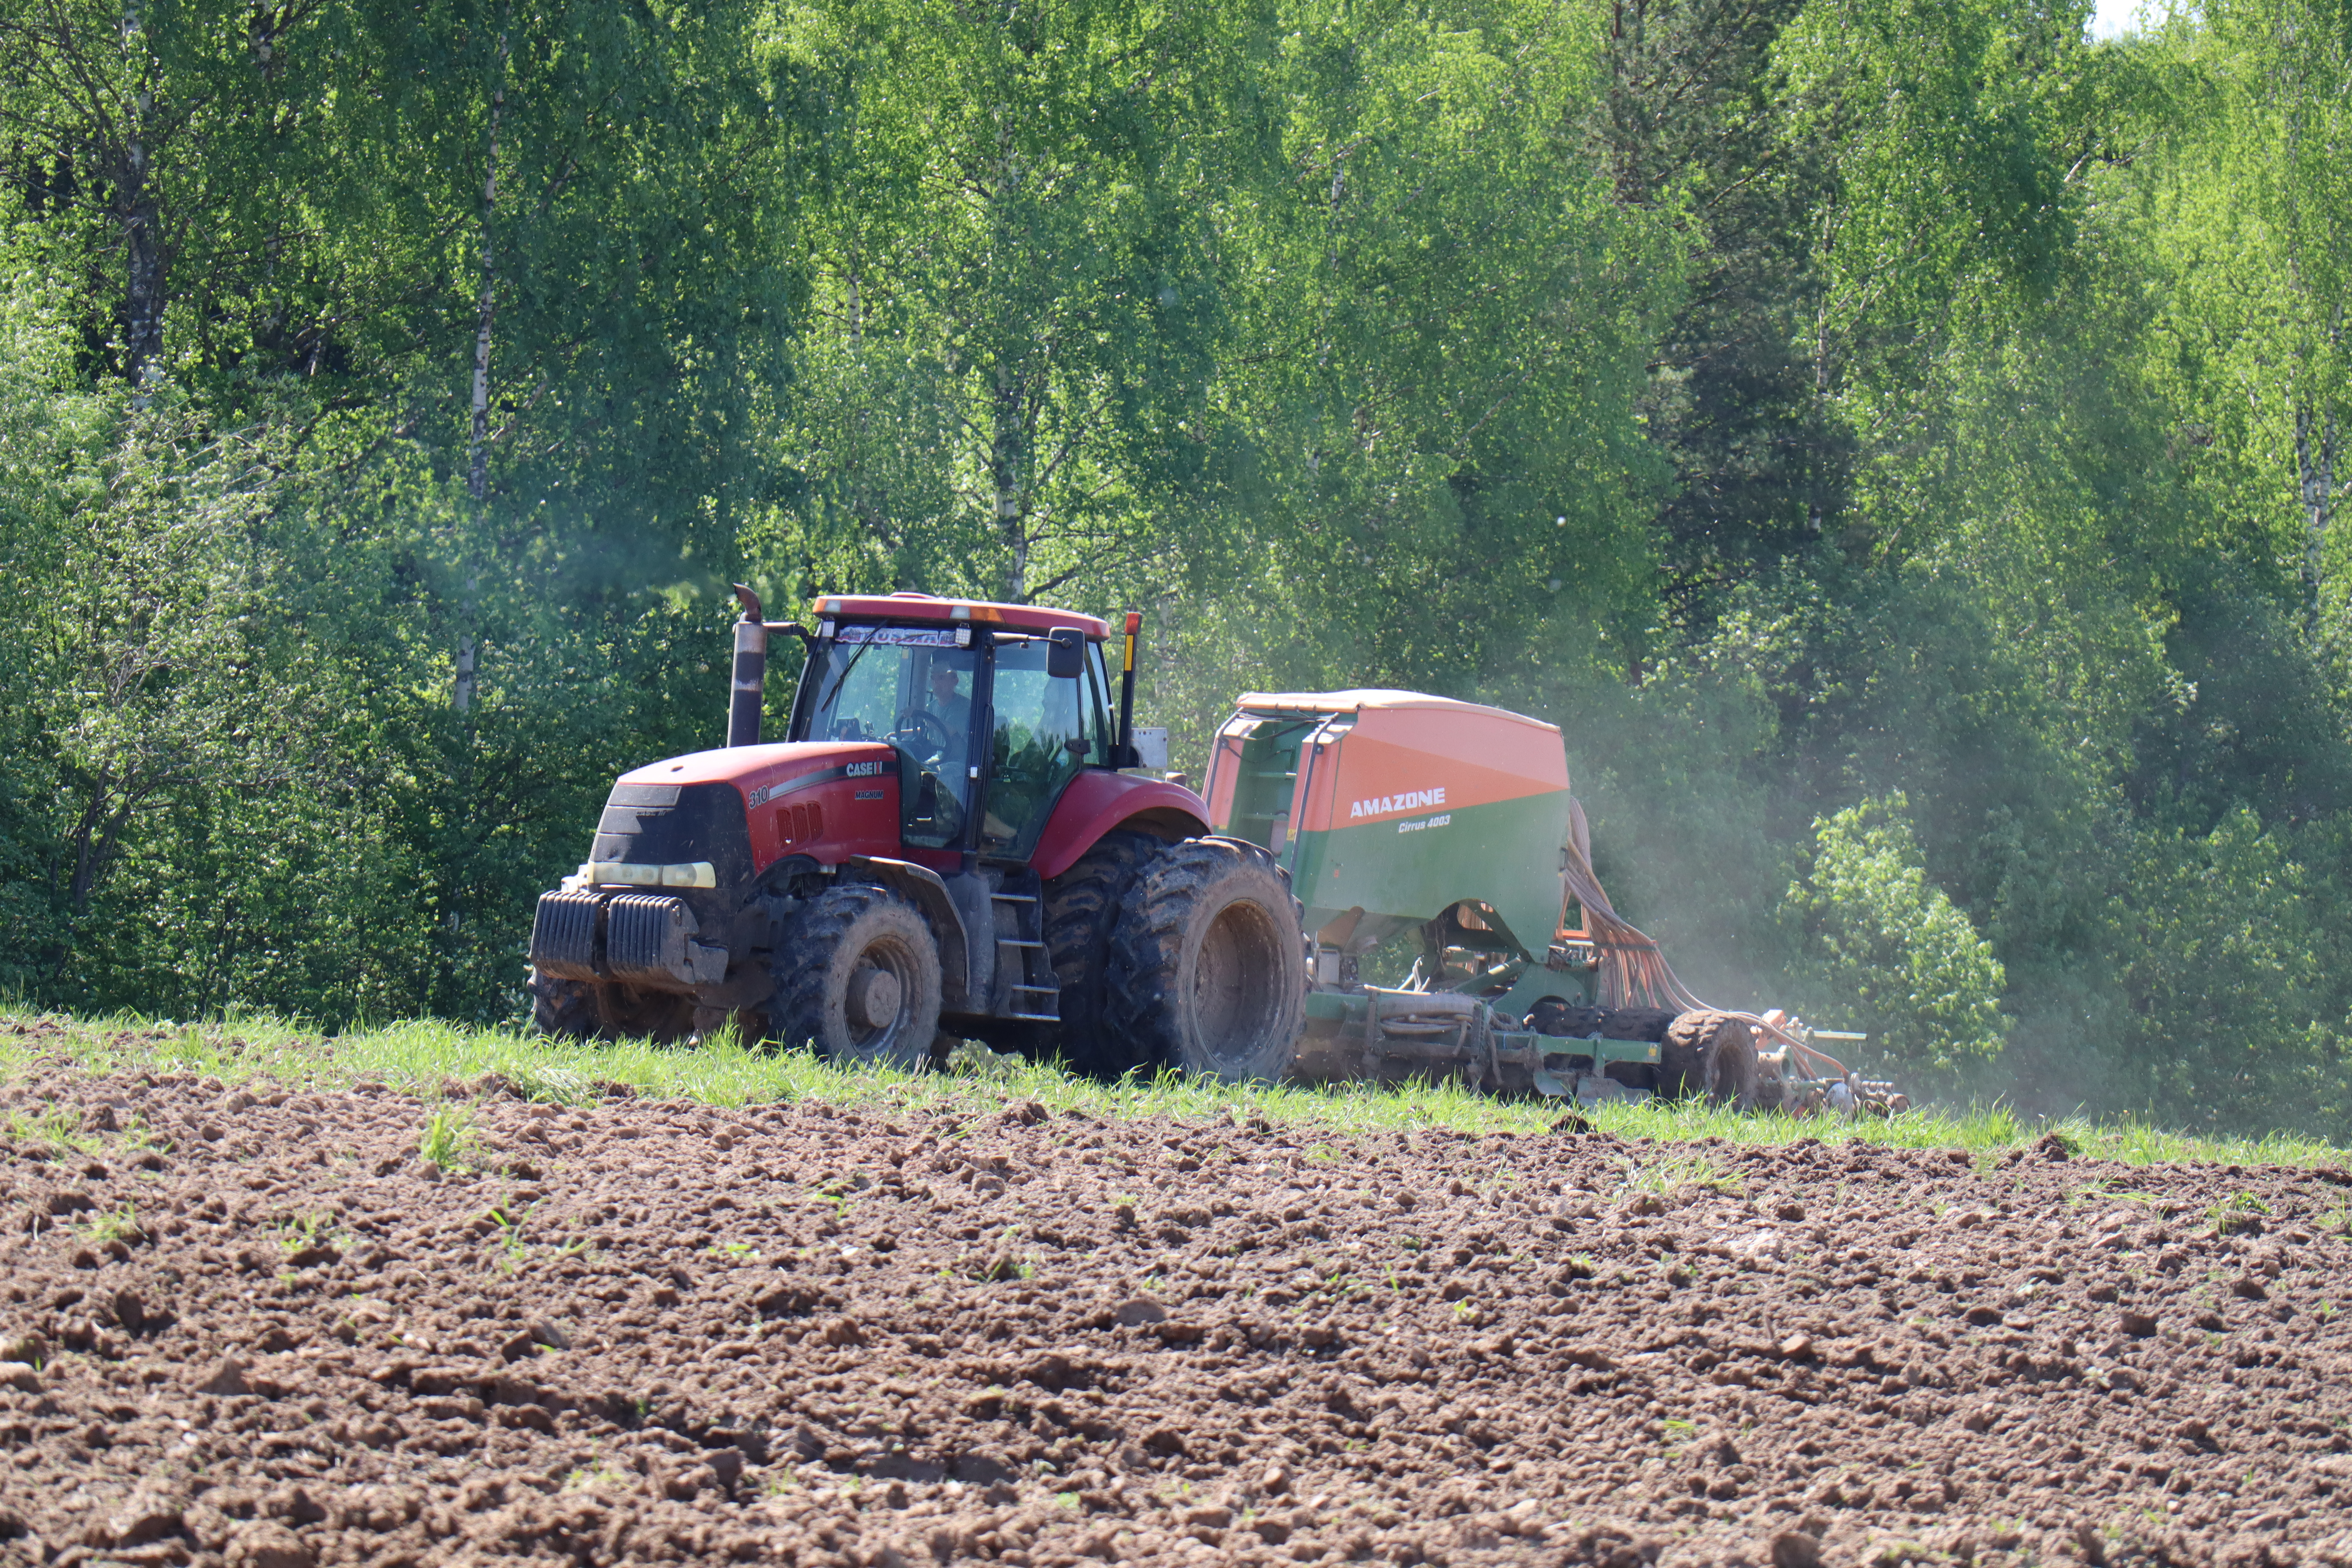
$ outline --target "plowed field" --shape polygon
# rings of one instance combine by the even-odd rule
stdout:
[[[0,1558],[21,1562],[438,1564],[508,1556],[576,1563],[1314,1562],[1701,1563],[2352,1563],[2352,1332],[2336,1304],[2352,1297],[2341,1173],[2087,1164],[2054,1144],[1992,1159],[1849,1144],[1654,1146],[1579,1132],[1333,1138],[1257,1123],[1099,1122],[1024,1103],[983,1118],[604,1099],[575,1108],[527,1103],[480,1083],[439,1116],[444,1170],[417,1158],[433,1108],[387,1089],[290,1094],[181,1077],[89,1079],[58,1067],[8,1088],[0,1205]]]

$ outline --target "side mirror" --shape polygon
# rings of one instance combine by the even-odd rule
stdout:
[[[1076,628],[1056,628],[1049,633],[1046,671],[1049,678],[1075,679],[1082,675],[1085,666],[1086,634]]]

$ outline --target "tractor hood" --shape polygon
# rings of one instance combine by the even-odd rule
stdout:
[[[826,866],[857,856],[895,854],[898,843],[898,773],[893,748],[878,742],[762,744],[710,750],[657,762],[623,774],[612,790],[589,857],[596,867],[710,865],[717,888],[740,888],[786,855],[805,855]],[[642,877],[598,872],[592,879],[600,882],[642,881]]]

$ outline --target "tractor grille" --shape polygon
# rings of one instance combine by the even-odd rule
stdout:
[[[617,784],[607,799],[588,859],[660,865],[709,861],[713,867],[719,889],[741,889],[752,872],[747,819],[741,793],[731,784],[711,783],[685,785]]]

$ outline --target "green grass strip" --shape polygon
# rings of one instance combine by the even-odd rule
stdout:
[[[1172,1075],[1106,1084],[967,1046],[948,1073],[843,1069],[805,1052],[752,1050],[728,1037],[692,1049],[636,1041],[580,1042],[424,1020],[326,1036],[265,1015],[184,1024],[131,1016],[73,1018],[0,1006],[0,1081],[23,1077],[39,1058],[63,1057],[86,1072],[190,1072],[233,1083],[266,1079],[289,1088],[337,1089],[373,1080],[432,1101],[497,1073],[533,1100],[585,1104],[610,1084],[626,1085],[641,1096],[731,1106],[809,1100],[859,1110],[989,1113],[1023,1100],[1107,1119],[1247,1120],[1343,1135],[1434,1127],[1475,1133],[1545,1131],[1563,1114],[1557,1101],[1491,1100],[1454,1082],[1316,1087],[1228,1085]],[[1748,1115],[1696,1102],[1603,1105],[1587,1115],[1599,1130],[1633,1139],[1680,1144],[1715,1139],[1738,1146],[1776,1146],[1804,1138],[1996,1153],[2056,1134],[2078,1155],[2139,1165],[2185,1162],[2285,1165],[2345,1164],[2347,1151],[2320,1141],[2278,1134],[2244,1138],[2184,1134],[2126,1121],[2029,1118],[2004,1105],[1919,1109],[1889,1121]]]

